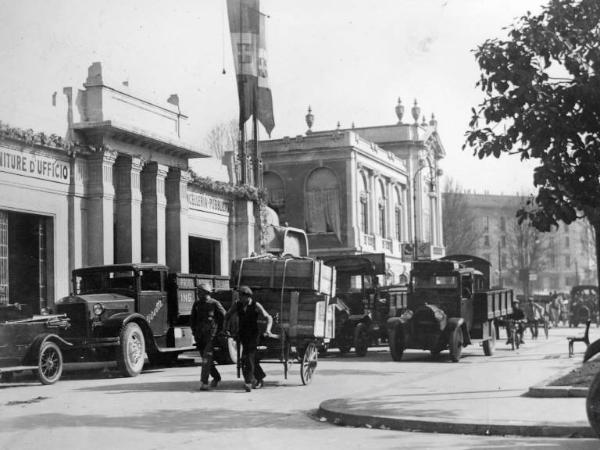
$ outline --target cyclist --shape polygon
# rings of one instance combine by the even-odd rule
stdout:
[[[512,303],[513,311],[511,315],[510,314],[510,319],[516,328],[516,336],[520,344],[524,344],[523,337],[524,327],[525,315],[524,311],[520,307],[520,303],[518,299],[514,299]],[[507,345],[511,344],[511,339],[512,341],[510,330],[507,324],[507,336],[508,338],[506,343]]]

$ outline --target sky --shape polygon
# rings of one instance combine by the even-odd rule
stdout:
[[[270,81],[276,125],[271,138],[303,134],[307,129],[304,119],[309,104],[316,119],[312,130],[334,129],[339,121],[342,127],[388,125],[398,122],[394,110],[398,97],[406,105],[405,120],[410,119],[410,108],[415,98],[428,119],[433,112],[438,120],[438,130],[447,155],[442,164],[445,175],[457,181],[463,188],[479,192],[510,194],[532,192],[532,164],[521,163],[517,155],[479,161],[469,150],[462,151],[471,111],[483,98],[475,84],[480,75],[472,50],[489,38],[506,36],[504,28],[528,10],[537,12],[543,2],[539,0],[261,0],[261,10],[269,16],[266,23]],[[0,121],[14,126],[65,135],[66,127],[66,103],[61,91],[66,85],[81,89],[91,62],[100,61],[113,78],[129,82],[130,89],[162,104],[171,94],[178,93],[182,112],[189,116],[181,138],[202,150],[207,132],[217,124],[237,118],[238,108],[233,61],[226,16],[226,0],[19,0],[0,0],[2,23],[0,30]],[[58,91],[58,105],[52,106],[51,97]]]

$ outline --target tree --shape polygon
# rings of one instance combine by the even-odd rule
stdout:
[[[528,297],[530,293],[530,285],[529,274],[542,271],[546,262],[547,251],[554,251],[548,246],[548,241],[539,230],[527,223],[519,220],[515,217],[507,222],[506,231],[506,244],[508,252],[509,266],[513,270],[514,279],[518,280],[521,286],[523,294]],[[527,201],[525,197],[520,197],[519,205],[523,205]]]
[[[466,193],[462,187],[452,179],[448,178],[444,187],[443,200],[443,232],[445,240],[446,253],[450,255],[455,254],[471,254],[475,253],[476,245],[482,234],[481,230],[477,230],[473,225],[477,220],[465,197]]]
[[[568,224],[585,216],[598,236],[600,232],[600,48],[600,3],[596,0],[551,0],[536,16],[528,12],[509,27],[508,38],[487,40],[475,50],[475,56],[481,70],[481,78],[477,84],[483,90],[484,100],[474,109],[464,148],[470,146],[479,158],[509,154],[519,154],[522,160],[533,158],[540,164],[534,169],[533,182],[539,191],[526,207],[518,210],[519,221],[530,221],[538,230],[549,231],[561,222]],[[600,254],[599,243],[596,239],[596,259]]]
[[[226,151],[237,151],[239,136],[239,132],[237,119],[233,119],[227,122],[223,122],[216,125],[208,132],[205,138],[205,145],[212,153],[216,158],[221,159]]]

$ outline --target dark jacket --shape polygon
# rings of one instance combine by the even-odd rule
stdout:
[[[193,303],[190,320],[190,326],[195,337],[202,335],[209,334],[214,335],[223,328],[223,323],[226,312],[220,302],[210,297],[206,298],[199,298]]]

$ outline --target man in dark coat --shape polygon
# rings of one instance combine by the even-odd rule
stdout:
[[[261,318],[267,321],[266,329],[264,334],[271,336],[272,318],[266,311],[261,304],[252,299],[252,290],[247,286],[240,286],[238,291],[239,295],[239,301],[235,302],[227,313],[227,319],[236,313],[238,320],[238,338],[242,348],[242,370],[244,378],[244,387],[247,392],[250,392],[252,388],[261,388],[263,385],[263,380],[266,376],[260,365],[257,353],[257,349],[261,334],[259,323]]]
[[[196,299],[192,307],[190,323],[197,347],[202,357],[201,382],[200,390],[208,390],[208,383],[209,373],[212,378],[211,387],[216,387],[221,379],[220,375],[213,361],[213,342],[216,335],[222,328],[226,312],[221,303],[210,296],[212,289],[206,282],[197,286],[197,292]]]

